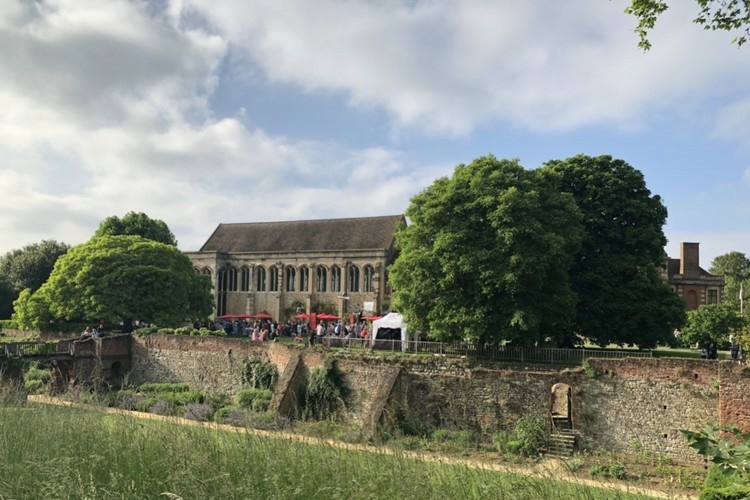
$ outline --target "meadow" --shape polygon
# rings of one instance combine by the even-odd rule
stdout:
[[[138,419],[128,415],[103,413],[90,409],[54,407],[29,403],[0,405],[0,498],[153,499],[241,499],[252,498],[275,499],[380,499],[492,498],[497,499],[625,499],[648,498],[626,492],[484,470],[462,465],[428,462],[397,454],[393,455],[341,449],[323,444],[305,443],[235,431]]]

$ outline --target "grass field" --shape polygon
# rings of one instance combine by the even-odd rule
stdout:
[[[30,404],[23,406],[0,406],[0,498],[183,499],[307,498],[344,499],[407,498],[411,499],[472,498],[515,499],[618,499],[647,498],[624,492],[482,470],[466,466],[432,463],[405,457],[340,449],[320,444],[308,444],[229,431],[177,425],[82,409],[51,407]]]

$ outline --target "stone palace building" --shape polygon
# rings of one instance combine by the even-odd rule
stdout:
[[[390,307],[390,289],[388,285],[387,268],[396,258],[394,239],[397,228],[406,222],[404,215],[373,217],[275,222],[220,224],[198,252],[186,252],[198,272],[211,277],[216,303],[215,315],[268,313],[276,320],[287,320],[302,312],[333,312],[342,317],[350,313],[386,313]]]

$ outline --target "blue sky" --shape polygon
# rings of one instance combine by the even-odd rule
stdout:
[[[41,0],[36,2],[0,1],[0,207],[0,253],[49,238],[76,245],[87,240],[104,217],[138,211],[167,222],[184,250],[197,250],[219,223],[396,214],[405,210],[411,197],[457,165],[486,154],[519,159],[527,169],[580,153],[620,157],[643,172],[651,192],[661,195],[669,211],[667,253],[679,257],[679,241],[700,241],[702,266],[708,268],[713,257],[734,250],[750,252],[750,233],[746,221],[750,206],[750,49],[730,45],[732,34],[707,32],[690,22],[698,10],[693,2],[674,2],[651,34],[653,49],[645,54],[636,47],[635,20],[623,13],[627,2],[602,0],[498,2],[489,0],[439,1],[166,0],[158,1]]]

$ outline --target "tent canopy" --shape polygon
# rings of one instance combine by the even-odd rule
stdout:
[[[407,327],[403,320],[403,315],[392,312],[379,319],[373,321],[373,332],[372,337],[375,343],[379,340],[401,340],[402,344],[402,350],[406,352],[407,348],[408,338]]]

